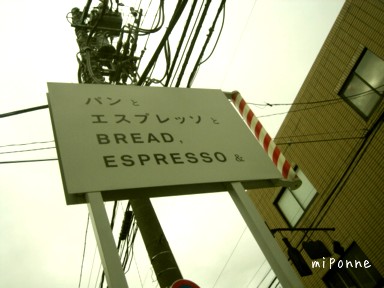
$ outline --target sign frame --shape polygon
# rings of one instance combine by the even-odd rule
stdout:
[[[140,197],[157,197],[216,192],[225,191],[228,183],[240,181],[246,189],[280,186],[286,181],[282,179],[281,174],[269,159],[227,97],[224,92],[214,89],[194,89],[105,85],[57,83],[48,83],[48,100],[59,160],[67,205],[86,203],[85,193],[101,191],[104,201],[121,200]],[[204,145],[211,145],[211,153],[214,146],[231,146],[232,154],[226,150],[222,153],[227,161],[225,169],[219,170],[214,166],[218,172],[215,179],[211,181],[207,178],[200,182],[196,180],[163,184],[157,183],[145,186],[127,187],[123,186],[103,187],[93,186],[89,189],[74,191],[70,180],[89,168],[73,172],[77,167],[77,162],[72,160],[72,164],[68,166],[66,162],[77,149],[70,140],[82,139],[86,127],[96,130],[103,124],[84,125],[80,129],[76,130],[85,119],[90,122],[105,122],[105,110],[100,110],[104,103],[104,109],[112,109],[112,105],[127,99],[129,103],[136,101],[151,111],[143,110],[133,110],[138,115],[143,116],[144,112],[155,114],[158,121],[168,119],[176,120],[168,130],[162,130],[165,136],[174,140],[166,149],[176,149],[178,141],[182,142],[187,135],[189,129],[201,134],[207,129],[207,140]],[[91,149],[84,148],[74,156],[76,160],[84,154],[104,146],[96,141],[95,132],[91,132],[93,141]],[[253,156],[252,166],[232,159],[239,153],[240,160],[246,153],[246,160]],[[94,179],[79,176],[79,182],[89,183],[99,179],[103,173],[96,173]],[[214,116],[216,121],[222,121],[219,133],[212,138],[212,131],[216,131],[213,122]],[[200,172],[200,166],[194,170],[186,170],[183,175],[199,173],[204,176],[211,171]],[[190,120],[189,124],[183,128],[182,133],[175,129],[176,125],[182,126],[182,121]],[[108,131],[117,128],[117,123],[110,123],[110,129],[103,128],[101,134],[106,135]],[[202,132],[193,127],[198,121],[205,122]],[[140,121],[144,121],[144,116],[137,120],[134,132],[136,137],[139,130]],[[121,110],[112,110],[111,115],[120,115],[119,120],[124,121]],[[192,138],[188,138],[181,146],[193,147]],[[160,140],[159,134],[152,133],[154,143]],[[116,183],[120,179],[125,178],[123,173],[110,182]],[[146,131],[157,131],[162,124],[158,124]],[[180,101],[174,97],[167,100],[167,95],[176,94]],[[176,161],[183,161],[178,158],[179,150],[175,152]],[[136,97],[125,98],[138,93],[145,93]],[[183,104],[190,103],[187,108],[179,109]],[[169,174],[171,178],[178,179],[171,173],[165,172],[164,175]],[[149,106],[150,101],[158,101],[156,105]],[[163,173],[163,170],[157,170],[153,175]],[[233,150],[236,145],[243,146],[238,150]],[[232,137],[232,133],[226,130],[235,131],[236,136]],[[179,101],[175,108],[170,104]],[[105,162],[116,166],[116,162]],[[151,177],[147,177],[144,182],[148,182]],[[85,159],[78,163],[87,163]],[[112,141],[112,133],[108,137]],[[140,141],[144,142],[142,138],[136,138]],[[105,179],[111,179],[111,174]],[[184,119],[176,116],[183,115]],[[227,109],[223,113],[220,109]],[[212,144],[208,141],[217,141]],[[128,119],[132,122],[136,119]],[[160,91],[165,94],[159,95]],[[109,172],[113,170],[104,169]],[[166,104],[161,104],[160,100]],[[162,112],[157,113],[157,109]],[[222,178],[224,174],[228,175]]]

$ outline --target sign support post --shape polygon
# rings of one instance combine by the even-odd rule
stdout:
[[[255,239],[270,265],[283,287],[291,288],[299,288],[304,287],[301,281],[286,258],[286,257],[269,230],[260,214],[247,194],[241,182],[233,182],[228,185],[228,190],[238,209]]]
[[[88,201],[88,207],[92,222],[93,228],[97,242],[99,252],[109,288],[128,288],[127,282],[125,276],[120,260],[110,225],[101,194],[101,192],[93,192],[91,193],[86,193],[87,203]]]

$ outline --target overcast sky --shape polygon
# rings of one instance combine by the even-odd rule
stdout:
[[[344,2],[343,0],[227,0],[224,29],[216,49],[209,61],[202,65],[193,84],[193,88],[212,88],[227,91],[238,90],[248,102],[261,104],[270,103],[290,103],[295,97]],[[78,287],[88,213],[86,205],[66,206],[59,168],[57,161],[16,164],[0,164],[0,231],[1,238],[0,259],[0,287],[57,287],[61,288]],[[267,287],[274,276],[271,272],[264,280],[269,268],[227,192],[213,194],[157,198],[152,201],[183,276],[206,288],[247,287]],[[75,55],[78,51],[74,32],[65,17],[72,7],[84,7],[86,0],[57,1],[39,0],[21,0],[17,1],[2,1],[0,24],[2,43],[0,47],[1,63],[0,114],[46,104],[47,81],[77,83],[77,63]],[[36,159],[57,158],[50,119],[47,109],[0,119],[0,162]],[[139,236],[134,246],[135,256],[127,276],[130,287],[157,287],[156,281]],[[89,227],[81,287],[96,287],[100,264],[91,227]],[[275,135],[290,106],[277,107],[251,106],[271,135]],[[156,37],[148,43],[152,48],[157,46]],[[171,14],[169,10],[165,17],[168,24]],[[204,41],[208,30],[202,31]],[[120,217],[124,205],[119,205]],[[109,202],[107,208],[110,213],[112,206]],[[213,19],[216,8],[209,15]],[[13,151],[40,149],[26,152]],[[177,1],[167,1],[169,6]],[[170,44],[175,49],[177,41]],[[142,1],[145,9],[147,1]]]

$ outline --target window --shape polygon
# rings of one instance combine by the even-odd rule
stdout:
[[[294,227],[302,216],[316,194],[316,190],[301,170],[297,170],[296,172],[298,176],[302,181],[302,185],[296,190],[292,190],[288,188],[284,188],[279,194],[277,198],[274,203],[282,214],[285,219],[291,227]]]
[[[372,114],[375,108],[380,102],[384,94],[384,61],[369,50],[365,50],[365,51],[345,83],[340,92],[340,96],[344,98],[347,102],[350,105],[361,115],[366,119]]]
[[[383,279],[378,270],[374,267],[369,259],[354,241],[341,258],[333,264],[332,268],[327,272],[323,278],[323,280],[327,287],[334,288],[332,287],[343,288],[351,287],[360,288],[367,288],[382,287],[383,283]],[[347,261],[351,262],[347,269]],[[356,261],[362,264],[357,265]],[[368,261],[366,266],[364,261]],[[340,261],[342,265],[338,265]]]

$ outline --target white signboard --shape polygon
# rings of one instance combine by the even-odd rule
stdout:
[[[48,83],[48,97],[63,181],[68,203],[82,202],[81,198],[72,196],[101,190],[105,199],[136,197],[142,195],[151,197],[169,195],[219,191],[225,190],[225,183],[239,181],[248,189],[263,186],[267,180],[281,179],[281,175],[221,90],[173,88],[80,84]]]

